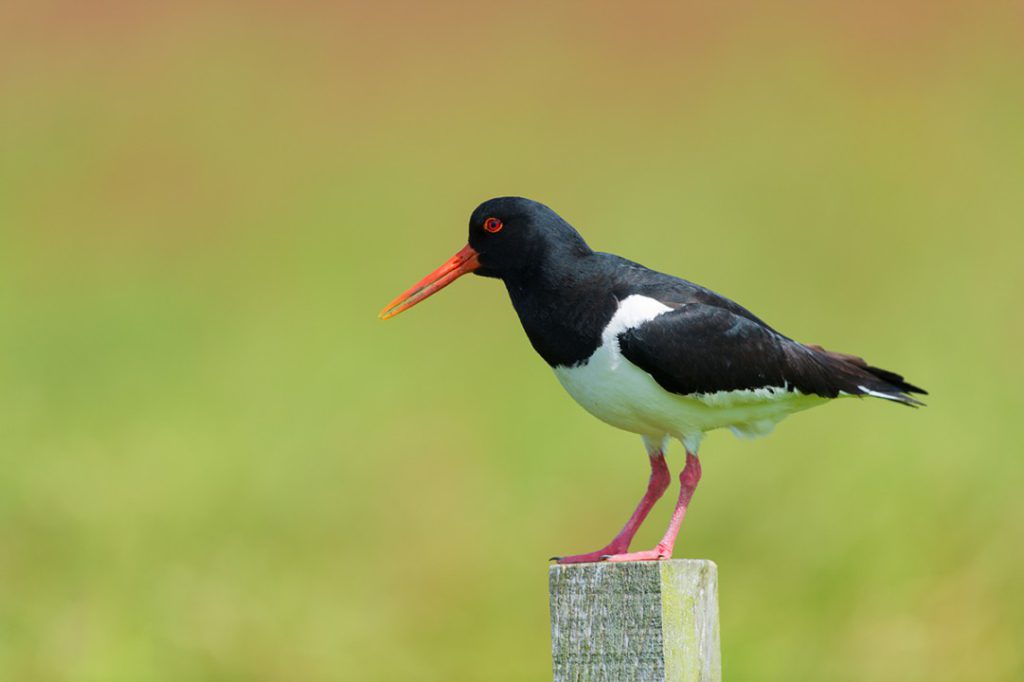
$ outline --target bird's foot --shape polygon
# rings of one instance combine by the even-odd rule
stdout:
[[[592,552],[582,554],[559,557],[551,557],[559,564],[590,563],[603,561],[608,556],[616,556],[628,549],[628,546],[622,546],[610,545],[602,549]]]
[[[611,554],[607,554],[601,557],[601,561],[616,562],[653,561],[671,559],[673,549],[660,544],[653,549],[635,552]]]

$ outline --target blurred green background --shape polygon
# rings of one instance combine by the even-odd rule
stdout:
[[[769,439],[747,442],[716,432],[703,445],[704,476],[675,554],[715,559],[720,568],[724,674],[734,680],[1024,680],[1024,436],[1022,432],[1024,238],[1024,14],[1019,3],[629,3],[558,4],[231,2],[137,3],[114,1],[3,4],[0,21],[0,680],[550,680],[546,557],[600,547],[620,527],[646,484],[647,467],[640,439],[598,423],[572,402],[529,346],[499,283],[470,277],[393,322],[378,322],[378,309],[464,244],[468,212],[491,195],[519,194],[543,200],[576,225],[593,245],[699,282],[738,300],[796,339],[863,355],[931,390],[928,409],[913,411],[879,401],[845,401],[790,418]],[[657,542],[672,506],[664,502],[639,535],[636,548]]]

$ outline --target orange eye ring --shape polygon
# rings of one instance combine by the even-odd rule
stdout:
[[[497,218],[493,217],[489,217],[484,221],[483,225],[483,229],[491,233],[496,233],[502,230],[503,224],[501,220]]]

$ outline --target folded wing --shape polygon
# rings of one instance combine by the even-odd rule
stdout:
[[[909,405],[920,405],[907,393],[926,393],[905,381],[900,375],[870,366],[860,358],[801,344],[778,333],[760,321],[718,306],[701,303],[688,303],[619,335],[620,350],[628,360],[650,374],[663,389],[680,395],[707,394],[729,391],[774,388],[833,398],[843,394],[876,396]]]

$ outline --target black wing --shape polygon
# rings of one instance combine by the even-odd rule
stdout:
[[[854,395],[871,394],[912,405],[919,403],[905,393],[924,391],[907,383],[897,374],[871,367],[858,358],[804,345],[785,337],[758,320],[718,306],[701,303],[688,303],[623,333],[619,337],[620,348],[628,360],[650,374],[665,390],[682,395],[774,387],[832,398],[843,392]]]
[[[676,308],[689,304],[697,303],[722,309],[756,323],[774,332],[769,325],[739,304],[707,288],[687,280],[650,269],[638,263],[610,254],[596,254],[614,263],[613,269],[616,274],[616,281],[612,291],[620,301],[630,295],[637,294],[654,298],[671,307]]]

